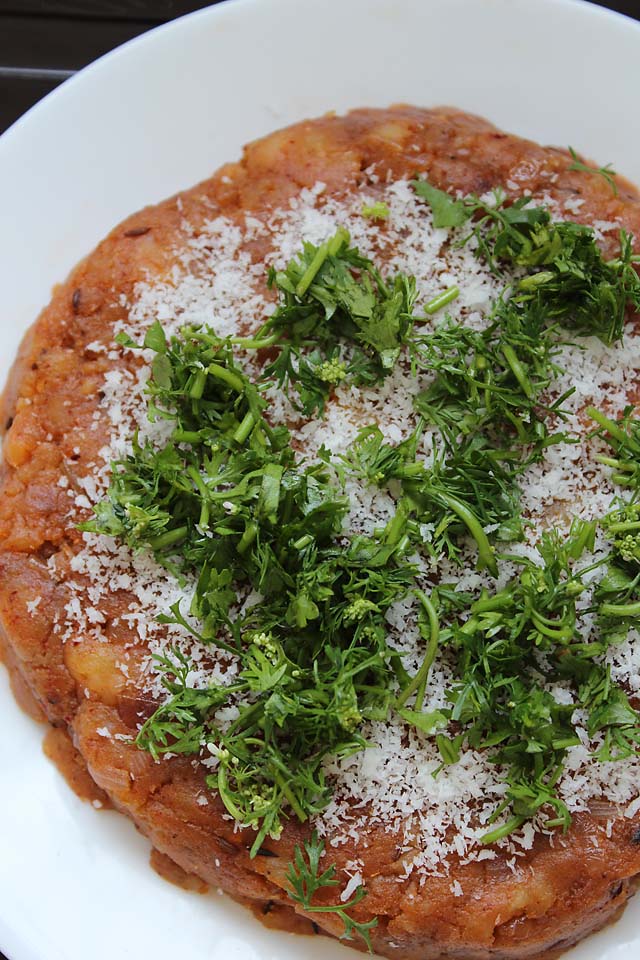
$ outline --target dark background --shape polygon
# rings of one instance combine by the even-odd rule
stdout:
[[[33,104],[74,72],[121,43],[157,25],[194,10],[211,5],[207,0],[193,3],[188,0],[0,0],[0,133]],[[640,0],[597,0],[599,4],[640,19]]]
[[[111,49],[155,26],[192,11],[211,5],[208,1],[194,3],[187,0],[0,0],[0,133],[36,102],[72,74]],[[640,19],[640,0],[598,0],[598,4]],[[7,960],[1,952],[0,960]]]

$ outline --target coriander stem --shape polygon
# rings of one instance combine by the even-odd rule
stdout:
[[[538,287],[554,279],[555,274],[551,271],[538,271],[538,272],[527,276],[521,279],[518,284],[518,288],[525,290]]]
[[[416,697],[415,710],[421,711],[427,677],[436,654],[439,638],[439,620],[434,606],[432,602],[423,591],[417,589],[416,594],[428,618],[430,629],[430,635],[424,659],[418,671],[396,700],[395,704],[396,708],[402,707],[414,692],[421,691],[422,696]]]
[[[471,606],[471,610],[473,614],[500,611],[509,606],[513,601],[512,596],[505,592],[503,592],[491,597],[482,595],[479,600],[475,601]]]
[[[533,610],[531,613],[532,620],[537,630],[545,636],[558,641],[562,641],[571,639],[574,631],[571,627],[556,627],[550,626],[548,620]]]
[[[476,542],[478,549],[478,565],[480,569],[486,568],[495,577],[499,576],[494,551],[480,522],[472,510],[459,500],[446,493],[438,491],[436,497],[461,519]]]
[[[484,845],[490,845],[509,835],[520,826],[524,822],[526,818],[521,816],[513,816],[507,823],[500,827],[483,835],[480,839],[480,843]]]
[[[241,810],[238,807],[233,800],[228,789],[225,765],[221,763],[217,772],[217,781],[218,791],[225,807],[235,820],[242,824],[245,820]]]
[[[201,438],[200,431],[189,431],[176,429],[172,435],[172,439],[177,443],[198,443]]]
[[[280,772],[276,770],[274,773],[274,780],[289,803],[289,804],[300,822],[304,822],[308,819],[307,815],[298,802],[297,798],[293,792],[289,787],[286,781]]]
[[[575,745],[579,745],[580,741],[577,736],[554,740],[552,742],[552,746],[554,750],[563,750]]]
[[[254,415],[251,411],[248,411],[233,435],[233,440],[240,444],[245,442],[254,426],[256,422]]]
[[[513,348],[508,344],[502,345],[502,352],[512,372],[516,378],[527,398],[531,400],[534,399],[535,393],[531,383],[525,372],[524,368],[520,362]]]
[[[329,254],[329,245],[327,241],[317,248],[316,253],[296,287],[296,294],[298,298],[302,298],[309,288],[326,259]]]
[[[546,821],[544,825],[546,829],[550,829],[561,826],[566,825],[566,820],[562,817],[557,818]]]
[[[613,437],[621,443],[627,442],[628,438],[625,432],[616,422],[605,416],[602,412],[591,406],[586,409],[586,413],[602,427]]]
[[[527,438],[527,434],[521,419],[510,412],[509,410],[505,409],[504,414],[505,418],[510,422],[516,431],[518,439],[522,443],[526,443]]]
[[[458,285],[455,285],[448,288],[433,298],[425,305],[424,310],[426,314],[431,315],[435,313],[454,300],[459,296],[460,292]]]
[[[636,469],[636,465],[619,461],[621,460],[603,455],[598,455],[594,458],[602,464],[621,471],[631,473]]]
[[[394,654],[389,658],[389,662],[394,673],[397,679],[401,685],[410,682],[410,676],[402,664],[400,654]]]
[[[382,201],[378,201],[371,204],[363,204],[360,212],[363,217],[377,219],[388,219],[390,212],[388,205]]]
[[[293,549],[297,550],[301,550],[312,542],[313,538],[310,534],[306,534],[301,537],[292,543]]]
[[[227,737],[229,737],[241,728],[246,738],[249,732],[256,729],[256,723],[253,722],[255,717],[263,713],[264,704],[259,701],[250,706],[233,721],[232,721],[227,730]]]
[[[175,528],[149,540],[149,544],[152,550],[156,551],[164,549],[182,540],[188,534],[188,527],[186,525]]]
[[[198,470],[193,465],[187,466],[187,474],[192,480],[198,491],[204,500],[209,497],[209,492]]]
[[[258,525],[254,522],[250,522],[246,526],[242,536],[239,541],[236,548],[239,554],[243,556],[256,538],[258,530]]]
[[[253,338],[235,337],[229,338],[229,342],[234,345],[240,346],[247,349],[259,349],[268,347],[274,345],[280,340],[280,336],[277,332],[263,339],[258,336]]]
[[[617,522],[609,524],[606,529],[610,533],[626,533],[635,530],[640,530],[640,521],[624,521],[622,522]]]
[[[199,370],[195,375],[191,386],[189,390],[188,394],[191,399],[201,399],[206,385],[207,370]]]
[[[627,475],[628,474],[613,473],[611,477],[612,481],[616,484],[623,486],[629,486],[633,485],[633,478]],[[634,471],[635,468],[632,467],[630,471]]]
[[[636,603],[624,604],[612,604],[604,603],[599,609],[599,613],[606,616],[636,616],[640,615],[640,602],[634,602]]]
[[[328,242],[328,249],[329,255],[334,256],[341,250],[345,243],[349,243],[350,239],[349,232],[343,227],[338,227],[338,228],[335,234]]]
[[[317,249],[316,253],[296,287],[295,293],[298,298],[302,298],[313,282],[328,256],[335,256],[341,249],[345,241],[349,241],[349,233],[343,228],[339,228],[331,239],[326,241]]]
[[[229,386],[238,393],[243,393],[244,389],[243,381],[237,376],[225,367],[216,363],[211,363],[207,369],[207,373]]]
[[[396,512],[392,518],[387,524],[384,531],[384,542],[392,546],[397,546],[403,535],[409,515],[408,503],[404,498],[397,503]]]

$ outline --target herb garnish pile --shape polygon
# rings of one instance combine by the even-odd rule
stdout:
[[[174,606],[161,622],[178,624],[204,645],[239,663],[234,680],[199,690],[188,686],[189,662],[177,648],[156,661],[169,697],[140,729],[137,743],[153,755],[210,753],[219,761],[207,781],[239,824],[255,829],[252,856],[294,816],[304,822],[324,810],[331,796],[323,760],[367,748],[361,725],[396,714],[423,735],[434,737],[443,765],[455,763],[465,747],[486,749],[505,774],[506,796],[492,818],[509,817],[483,838],[494,843],[544,809],[547,827],[570,825],[570,813],[556,791],[567,749],[580,742],[571,716],[578,707],[586,712],[588,733],[599,741],[595,759],[616,760],[639,751],[640,715],[604,664],[609,645],[621,642],[640,607],[640,427],[629,409],[618,423],[591,409],[595,430],[611,444],[613,456],[602,458],[628,496],[598,523],[611,548],[592,559],[598,522],[574,522],[568,536],[551,529],[541,536],[539,563],[497,552],[497,545],[525,538],[518,479],[549,445],[572,439],[562,428],[564,396],[547,404],[562,344],[590,334],[611,345],[622,337],[626,309],[640,310],[640,289],[630,237],[621,232],[619,257],[605,261],[590,228],[552,220],[546,209],[496,193],[494,205],[472,196],[457,201],[425,181],[414,181],[415,192],[430,205],[435,227],[469,227],[463,239],[506,283],[482,332],[445,318],[431,333],[423,333],[412,276],[386,276],[355,248],[343,227],[319,247],[308,243],[283,271],[269,271],[268,284],[280,294],[277,309],[252,338],[218,337],[211,328],[189,326],[169,339],[156,321],[140,346],[154,352],[147,391],[149,418],[167,420],[173,430],[163,447],[134,439],[132,454],[114,465],[109,494],[82,529],[118,537],[135,550],[144,549],[179,577],[197,578],[190,610]],[[431,382],[415,399],[416,427],[400,444],[387,444],[377,424],[363,429],[345,456],[335,459],[323,448],[312,462],[293,454],[289,429],[269,423],[268,390],[285,390],[302,417],[320,417],[333,388],[342,381],[370,387],[381,382],[399,362]],[[504,558],[521,568],[504,588],[472,597],[449,584],[435,585],[430,595],[418,588],[419,556],[458,562],[469,539],[476,544],[478,568],[495,577]],[[359,924],[345,912],[364,895],[361,888],[350,903],[320,908],[310,904],[316,888],[335,885],[332,869],[318,871],[322,847],[315,834],[289,869],[290,894],[306,911],[333,909],[345,922],[345,937],[358,932],[368,941],[370,923]],[[349,506],[345,482],[350,478],[391,490],[396,511],[384,527],[365,537],[343,529]],[[387,642],[386,614],[393,603],[410,594],[416,595],[426,656],[413,677]],[[458,678],[447,693],[449,708],[423,712],[430,667],[439,649],[453,660]],[[587,613],[598,618],[598,639],[583,640],[578,602],[596,568],[604,571]],[[240,356],[268,348],[268,358],[256,380],[249,378]],[[559,704],[548,689],[556,680],[570,684],[575,703]],[[427,315],[443,309],[459,292],[452,287],[422,308]],[[389,211],[378,205],[362,215],[383,220]],[[232,706],[236,719],[221,721],[218,712]],[[123,333],[119,344],[139,348]]]

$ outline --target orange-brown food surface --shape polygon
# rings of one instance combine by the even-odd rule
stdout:
[[[130,742],[141,714],[154,708],[142,695],[135,668],[145,656],[144,646],[119,615],[131,599],[124,589],[111,595],[102,628],[108,644],[89,638],[64,644],[56,624],[64,623],[72,559],[83,543],[69,512],[68,489],[80,491],[78,480],[99,457],[107,426],[95,417],[106,370],[115,365],[134,363],[130,356],[111,357],[90,345],[111,343],[114,323],[126,319],[126,302],[140,278],[168,276],[186,219],[194,230],[218,212],[239,223],[246,212],[263,219],[301,190],[322,180],[330,196],[358,190],[366,171],[374,166],[381,180],[425,174],[439,188],[481,193],[500,183],[514,196],[529,191],[556,199],[579,198],[581,222],[618,220],[630,232],[640,237],[640,203],[634,189],[620,181],[617,196],[602,178],[570,169],[569,154],[501,133],[486,121],[449,109],[427,110],[398,106],[388,110],[362,110],[298,124],[247,146],[241,161],[227,165],[212,178],[175,198],[136,214],[115,229],[63,283],[24,340],[0,405],[4,460],[0,468],[0,637],[18,701],[58,730],[69,734],[78,753],[70,754],[61,739],[49,739],[49,751],[66,763],[81,793],[90,794],[81,765],[87,768],[100,796],[131,818],[156,848],[188,874],[194,874],[291,928],[342,933],[342,921],[330,913],[299,919],[286,893],[285,870],[306,828],[291,820],[279,841],[269,841],[256,859],[249,859],[252,831],[236,831],[215,797],[205,807],[196,800],[205,789],[203,769],[178,756],[158,763]],[[369,895],[352,911],[358,919],[379,918],[371,937],[377,953],[402,960],[532,958],[554,955],[613,918],[628,899],[640,870],[640,819],[616,818],[610,832],[596,815],[579,814],[566,837],[540,837],[512,871],[502,858],[456,865],[448,877],[398,879],[405,873],[397,836],[381,827],[372,827],[365,842],[335,847],[337,871],[356,856],[364,862],[363,879]],[[129,676],[115,668],[127,645]],[[248,249],[256,263],[262,259],[261,243],[253,240]],[[97,732],[105,727],[125,739],[106,738]],[[454,880],[460,881],[465,895],[452,895]]]

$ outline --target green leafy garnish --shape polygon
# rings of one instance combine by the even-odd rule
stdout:
[[[615,178],[617,174],[610,164],[596,168],[585,164],[579,157],[576,151],[570,145],[568,149],[572,158],[572,162],[567,169],[570,171],[578,171],[600,176],[607,182],[613,192],[614,196],[618,196],[618,189]]]
[[[347,913],[366,896],[366,891],[362,883],[357,887],[352,898],[343,903],[314,905],[312,901],[317,891],[337,886],[338,882],[335,878],[336,869],[334,864],[321,872],[320,861],[325,851],[325,846],[314,831],[310,839],[305,841],[302,848],[297,844],[294,851],[294,861],[290,863],[286,876],[289,886],[288,895],[308,913],[332,913],[344,923],[344,929],[340,939],[352,940],[354,933],[358,934],[364,941],[370,954],[372,950],[370,930],[377,926],[377,918],[367,921],[358,921]]]
[[[520,467],[512,466],[508,452],[494,449],[481,434],[435,453],[430,461],[416,459],[416,447],[422,431],[420,424],[409,438],[396,446],[384,442],[382,433],[376,425],[360,431],[346,459],[349,468],[359,476],[378,486],[399,480],[402,493],[396,521],[401,522],[408,537],[436,560],[444,554],[453,559],[460,555],[460,536],[468,534],[475,540],[478,550],[478,567],[498,574],[490,539],[517,540],[522,538],[523,528],[520,512],[520,493],[516,480]],[[427,536],[423,530],[426,524],[430,528]],[[491,527],[491,538],[485,531]]]
[[[334,236],[319,246],[305,243],[302,253],[291,261],[284,271],[269,271],[269,286],[281,294],[280,304],[263,328],[261,336],[270,343],[276,340],[280,343],[279,356],[266,369],[265,376],[275,379],[281,388],[293,383],[299,393],[300,409],[307,416],[322,410],[332,384],[346,378],[358,384],[376,384],[391,372],[413,327],[412,310],[416,295],[414,278],[399,274],[385,280],[372,263],[351,246],[348,232],[340,227]],[[309,356],[304,351],[304,347],[313,347]]]
[[[485,843],[495,842],[544,809],[553,813],[546,825],[567,827],[571,817],[557,790],[567,751],[579,742],[573,717],[576,707],[585,712],[588,735],[599,738],[598,760],[616,760],[637,752],[640,741],[639,715],[604,663],[609,648],[623,640],[640,609],[640,507],[623,501],[599,522],[611,542],[610,555],[580,568],[581,557],[594,549],[595,524],[575,521],[567,537],[551,529],[541,537],[538,560],[506,556],[520,568],[502,588],[473,597],[442,583],[430,595],[416,587],[415,556],[459,561],[470,543],[477,551],[477,567],[499,576],[497,544],[524,539],[519,483],[523,471],[552,443],[573,439],[548,425],[562,419],[565,395],[549,402],[564,328],[611,343],[622,336],[627,307],[640,308],[640,289],[630,237],[621,232],[619,257],[605,261],[589,228],[552,220],[548,211],[525,198],[509,204],[498,190],[491,204],[476,197],[454,198],[425,181],[414,181],[415,192],[431,206],[436,227],[467,228],[459,243],[469,243],[496,273],[516,267],[516,277],[497,300],[482,332],[447,319],[428,334],[415,329],[416,279],[402,274],[387,277],[354,247],[343,227],[321,245],[308,244],[282,271],[270,270],[268,282],[279,298],[274,312],[253,337],[221,338],[209,327],[187,326],[170,339],[157,321],[138,346],[124,332],[116,338],[123,347],[153,352],[147,392],[149,420],[166,422],[162,443],[134,437],[131,455],[115,463],[108,495],[82,529],[116,537],[135,550],[147,550],[177,576],[196,580],[189,610],[174,605],[159,621],[178,626],[236,666],[231,682],[197,687],[189,660],[175,647],[155,663],[168,697],[139,729],[137,744],[155,757],[170,753],[216,758],[207,781],[237,822],[256,831],[250,854],[256,855],[267,836],[278,838],[289,816],[304,823],[324,810],[332,794],[324,772],[325,760],[367,748],[361,725],[396,714],[422,737],[433,737],[444,766],[458,762],[465,747],[485,750],[505,771],[505,794],[491,822],[509,810],[508,820],[485,835]],[[429,383],[415,399],[417,425],[401,443],[388,444],[376,423],[362,429],[346,455],[335,462],[324,448],[312,463],[294,455],[289,429],[271,426],[267,397],[275,385],[295,394],[294,403],[304,416],[321,415],[330,392],[343,381],[367,387],[381,382],[399,362]],[[331,911],[344,921],[344,937],[359,933],[370,948],[371,921],[360,923],[346,913],[365,896],[362,886],[347,904],[312,904],[316,892],[335,885],[335,867],[319,870],[324,847],[315,834],[296,852],[287,876],[291,897],[308,912]],[[615,456],[598,458],[613,468],[612,480],[638,494],[640,431],[629,407],[618,422],[589,409]],[[396,509],[385,526],[364,536],[343,531],[350,475],[388,490]],[[413,677],[387,642],[387,614],[396,600],[415,595],[425,657]],[[431,669],[440,649],[455,663],[457,674],[445,709],[424,710]],[[582,638],[576,602],[596,568],[602,576],[589,611],[599,625],[596,640]],[[237,358],[238,351],[270,349],[259,379],[252,381]],[[455,300],[460,291],[453,285],[423,306],[427,317]],[[569,685],[573,701],[559,703],[549,689],[556,681]],[[386,204],[373,204],[362,215],[385,219]]]
[[[436,228],[448,228],[461,226],[472,216],[472,212],[465,200],[455,200],[450,194],[438,189],[426,180],[414,180],[410,182],[417,195],[426,200],[431,208],[433,217],[433,223]]]
[[[447,321],[430,334],[416,339],[415,352],[421,366],[438,374],[432,384],[417,397],[415,405],[418,412],[440,428],[445,435],[474,434],[481,430],[487,432],[498,447],[510,446],[514,442],[542,449],[550,440],[544,417],[545,412],[561,415],[561,406],[568,394],[548,406],[543,401],[543,395],[561,368],[554,362],[560,346],[545,324],[540,311],[529,311],[526,318],[505,304],[497,309],[494,322],[482,332]]]
[[[391,213],[389,207],[385,202],[378,201],[371,204],[363,204],[361,211],[362,216],[366,218],[387,220]]]
[[[459,287],[455,285],[448,288],[433,298],[424,306],[425,314],[430,315],[435,313],[442,309],[458,297],[460,293]]]
[[[635,407],[629,406],[624,409],[621,419],[615,421],[593,407],[588,407],[586,412],[600,427],[598,433],[606,439],[616,456],[597,455],[596,459],[612,469],[612,481],[617,484],[637,491],[640,487],[640,421],[634,415]]]
[[[213,743],[219,767],[208,779],[236,820],[257,830],[254,853],[267,835],[277,837],[290,810],[302,821],[325,807],[331,795],[324,779],[323,760],[327,754],[343,755],[366,746],[358,728],[364,720],[386,716],[391,699],[390,672],[396,655],[386,647],[386,610],[411,586],[416,572],[404,555],[409,543],[382,529],[378,535],[340,537],[347,502],[329,462],[299,463],[294,460],[287,428],[272,429],[265,417],[265,400],[234,359],[229,342],[219,340],[211,330],[188,327],[169,341],[157,327],[144,343],[165,361],[158,376],[155,362],[148,388],[151,415],[173,425],[169,441],[161,448],[136,442],[131,456],[115,465],[108,499],[96,507],[96,517],[82,528],[121,537],[133,549],[146,548],[176,574],[196,574],[197,583],[188,615],[175,606],[162,622],[178,624],[205,643],[240,661],[235,683],[193,691],[187,683],[188,667],[181,659],[157,661],[170,697],[142,727],[137,742],[156,756],[164,752],[197,753]],[[233,611],[239,590],[259,592],[261,602],[240,614]],[[238,715],[230,726],[220,725],[218,710],[233,706]]]
[[[584,575],[595,567],[575,568],[585,550],[593,550],[596,523],[575,522],[568,537],[553,531],[543,534],[539,548],[541,564],[521,557],[522,573],[494,595],[485,592],[471,605],[468,619],[454,621],[441,633],[442,641],[455,652],[460,680],[447,695],[451,701],[450,721],[464,726],[464,742],[477,749],[490,749],[493,761],[506,766],[506,793],[489,822],[497,820],[508,807],[512,817],[503,825],[485,836],[484,843],[496,842],[544,807],[550,807],[556,812],[551,824],[567,828],[572,817],[556,790],[567,748],[580,743],[571,718],[577,706],[587,711],[589,735],[602,734],[605,740],[596,755],[600,760],[627,757],[640,741],[640,718],[619,686],[615,685],[598,658],[608,649],[609,637],[598,643],[586,643],[579,633],[576,601],[585,591]],[[570,681],[575,695],[571,703],[559,703],[544,685],[561,680]],[[452,762],[445,753],[442,761]]]
[[[595,335],[609,345],[622,337],[627,305],[640,310],[640,279],[633,265],[638,260],[633,254],[631,239],[624,231],[620,231],[620,254],[614,260],[605,260],[597,244],[593,228],[567,221],[553,222],[548,210],[525,197],[507,203],[505,193],[496,190],[493,205],[473,195],[456,201],[422,181],[413,181],[415,191],[429,203],[440,225],[460,226],[473,218],[473,230],[459,242],[464,243],[475,237],[477,253],[484,257],[493,270],[499,273],[505,264],[526,268],[532,272],[516,283],[514,304],[522,306],[529,304],[541,311],[548,322],[562,324],[582,335]]]

